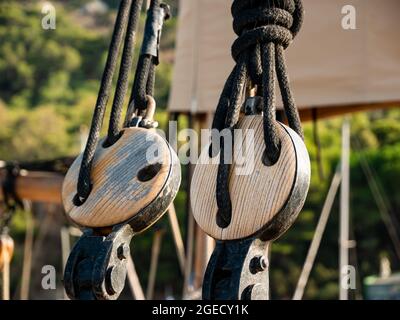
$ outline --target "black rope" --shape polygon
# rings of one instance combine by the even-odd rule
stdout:
[[[140,15],[140,11],[144,0],[134,1],[134,2],[130,10],[130,16],[126,34],[122,59],[119,76],[110,117],[107,141],[106,140],[106,145],[113,145],[120,136],[120,131],[119,124],[124,101],[128,88],[128,82],[133,60],[135,45],[135,35]]]
[[[89,137],[83,155],[77,185],[77,194],[74,199],[75,205],[81,205],[89,196],[91,189],[90,173],[102,125],[120,49],[126,28],[125,41],[117,84],[111,112],[107,138],[103,147],[108,147],[116,142],[121,134],[119,126],[122,109],[128,88],[129,77],[132,66],[135,42],[135,36],[143,0],[122,0],[120,6],[114,29],[107,60],[92,121]],[[153,95],[155,78],[155,67],[158,63],[159,45],[163,21],[169,17],[169,7],[160,3],[160,0],[152,0],[147,17],[141,56],[140,56],[136,72],[133,90],[128,109],[128,115],[133,104],[131,100],[135,99],[134,104],[140,109],[144,109],[148,106],[139,99],[147,100],[146,95]],[[124,126],[130,126],[126,122]]]
[[[111,42],[109,49],[108,56],[101,83],[99,92],[88,138],[82,159],[77,186],[77,195],[74,200],[75,204],[78,205],[84,202],[90,194],[91,188],[91,183],[90,174],[94,156],[104,117],[106,107],[109,97],[115,70],[125,29],[127,25],[130,9],[132,4],[132,0],[122,0],[120,6],[117,17]]]
[[[280,153],[280,143],[277,131],[275,85],[275,77],[277,77],[285,112],[290,127],[303,138],[304,137],[298,112],[290,87],[284,51],[289,45],[300,30],[303,20],[304,12],[301,0],[281,0],[277,1],[263,0],[234,0],[231,9],[233,17],[233,28],[238,37],[232,45],[232,55],[235,61],[236,65],[226,82],[218,103],[213,123],[213,129],[220,131],[227,129],[233,131],[239,119],[240,109],[246,95],[246,87],[252,87],[257,89],[257,94],[263,96],[263,117],[265,149],[263,160],[265,165],[272,165],[278,160]],[[226,157],[223,139],[220,140],[220,164],[218,170],[216,195],[218,207],[217,223],[221,228],[226,228],[230,224],[232,207],[229,191],[229,175],[232,156]],[[215,149],[211,145],[210,156],[216,156]]]
[[[143,112],[147,107],[148,103],[147,96],[154,96],[155,74],[155,68],[159,63],[159,50],[161,33],[164,21],[169,19],[170,13],[169,7],[167,5],[160,3],[160,0],[152,0],[147,15],[144,40],[142,44],[141,53],[138,62],[133,85],[129,102],[129,107],[124,125],[128,126],[131,119],[136,110]]]
[[[139,57],[138,64],[138,68],[135,77],[132,91],[130,101],[130,105],[137,109],[142,110],[146,109],[147,105],[147,97],[146,99],[147,94],[148,84],[150,88],[155,85],[148,81],[152,81],[149,76],[152,66],[154,66],[154,57],[147,54],[144,54]]]

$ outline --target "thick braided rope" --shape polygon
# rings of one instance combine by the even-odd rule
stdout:
[[[157,62],[156,58],[151,55],[147,54],[142,54],[139,58],[133,86],[130,99],[129,105],[136,109],[143,110],[147,108],[147,95],[153,96],[154,87],[155,81],[155,66]],[[152,0],[150,5],[149,12],[155,8],[160,6],[160,0]]]
[[[121,131],[119,126],[122,109],[127,91],[128,87],[129,78],[132,66],[135,42],[135,36],[143,0],[122,0],[120,6],[115,26],[101,85],[88,139],[82,159],[77,186],[77,196],[73,199],[77,205],[81,204],[86,200],[90,193],[91,189],[91,184],[90,173],[98,140],[104,117],[106,107],[109,97],[113,78],[125,29],[126,29],[125,41],[117,84],[110,117],[107,139],[104,146],[109,146],[115,143],[119,139]],[[142,55],[139,60],[136,72],[135,83],[132,96],[142,98],[143,105],[142,109],[146,107],[146,94],[153,95],[155,79],[155,66],[156,62],[151,55]],[[151,0],[150,11],[160,6],[160,0]]]
[[[267,166],[278,161],[280,150],[280,143],[277,133],[277,125],[275,117],[276,108],[275,85],[275,74],[277,77],[287,118],[290,127],[303,137],[300,119],[290,88],[284,52],[301,28],[304,12],[301,0],[278,0],[274,1],[258,0],[234,0],[231,10],[234,19],[233,28],[238,37],[232,45],[232,56],[237,63],[225,85],[218,104],[213,122],[213,128],[220,131],[226,128],[233,130],[238,120],[246,86],[250,84],[257,87],[259,94],[263,96],[263,106],[264,140],[267,147],[263,161]],[[217,223],[220,227],[227,227],[231,220],[232,205],[229,192],[229,176],[231,159],[224,159],[225,147],[221,139],[220,148],[220,164],[218,170],[216,195],[218,208]]]
[[[130,11],[132,0],[122,0],[120,5],[110,46],[107,60],[103,75],[94,113],[88,138],[82,159],[77,186],[77,196],[75,200],[78,204],[86,200],[91,190],[91,184],[90,173],[103,121],[106,107],[108,101],[119,54]]]
[[[135,44],[135,37],[140,15],[141,8],[144,0],[136,0],[132,5],[130,11],[130,16],[125,38],[125,42],[124,47],[118,80],[109,122],[108,134],[106,143],[111,145],[117,141],[120,135],[120,129],[119,124],[124,101],[128,88],[129,78],[132,66]]]

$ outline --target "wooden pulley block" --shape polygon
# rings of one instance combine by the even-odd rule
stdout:
[[[1,271],[4,265],[5,264],[9,264],[11,261],[13,256],[14,248],[14,242],[12,238],[8,235],[7,234],[3,234],[1,235],[0,236],[0,269]]]
[[[107,147],[103,146],[105,139],[100,141],[96,150],[91,173],[92,188],[89,197],[81,204],[76,199],[78,177],[82,158],[82,154],[74,161],[65,178],[62,190],[62,198],[66,213],[71,220],[81,227],[100,228],[110,227],[123,223],[129,223],[135,232],[141,232],[157,221],[166,211],[177,194],[181,180],[180,163],[176,154],[167,141],[154,130],[137,127],[125,128],[119,140],[111,146]]]
[[[274,240],[284,233],[293,223],[305,202],[310,182],[310,162],[308,153],[305,145],[301,138],[291,129],[278,121],[278,133],[281,144],[279,159],[272,165],[265,165],[262,160],[265,149],[263,126],[263,117],[259,115],[249,115],[242,118],[238,121],[237,129],[242,129],[242,138],[238,139],[235,134],[234,145],[234,155],[230,171],[229,189],[232,205],[231,220],[228,226],[222,229],[217,223],[217,213],[218,209],[216,200],[217,174],[220,154],[216,155],[214,159],[209,158],[208,148],[204,149],[194,171],[191,186],[191,203],[194,216],[196,221],[205,232],[212,237],[219,240],[234,240],[257,236],[265,240]],[[252,144],[245,141],[252,141],[251,136],[255,137]],[[240,157],[234,156],[240,153]]]

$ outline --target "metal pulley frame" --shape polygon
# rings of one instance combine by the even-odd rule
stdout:
[[[255,238],[245,240],[223,241],[217,241],[216,246],[208,265],[204,278],[202,295],[205,300],[269,300],[269,262],[268,255],[271,243]]]
[[[107,236],[96,234],[94,229],[86,229],[74,247],[70,255],[65,269],[64,278],[64,285],[68,296],[73,299],[82,300],[113,300],[118,298],[124,287],[127,273],[126,267],[128,258],[130,254],[130,243],[134,233],[131,227],[127,224],[120,226],[115,226],[110,234]]]

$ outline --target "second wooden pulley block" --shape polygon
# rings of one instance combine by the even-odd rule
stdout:
[[[263,155],[266,148],[263,133],[263,117],[259,115],[249,115],[242,118],[238,123],[236,128],[242,130],[242,139],[235,138],[233,146],[234,154],[241,154],[240,158],[234,155],[230,171],[229,189],[232,205],[231,220],[228,226],[223,228],[218,225],[217,220],[218,207],[216,197],[218,165],[220,155],[216,155],[217,161],[205,163],[209,150],[205,148],[194,171],[191,189],[191,201],[193,213],[196,221],[203,230],[212,237],[219,240],[234,240],[247,238],[253,236],[259,236],[265,240],[272,240],[277,238],[285,232],[293,223],[305,202],[310,182],[310,162],[307,150],[303,141],[293,130],[281,123],[277,123],[279,139],[281,143],[279,159],[272,165],[266,165],[263,161]]]
[[[70,219],[81,227],[104,228],[123,223],[129,223],[135,232],[141,232],[157,221],[169,207],[176,195],[179,188],[181,178],[179,161],[175,152],[164,138],[157,133],[155,129],[147,129],[139,127],[126,128],[117,142],[110,146],[104,146],[104,139],[98,143],[91,172],[92,189],[88,198],[81,204],[76,201],[78,175],[82,159],[82,154],[73,163],[65,178],[62,191],[63,202],[66,212]]]

